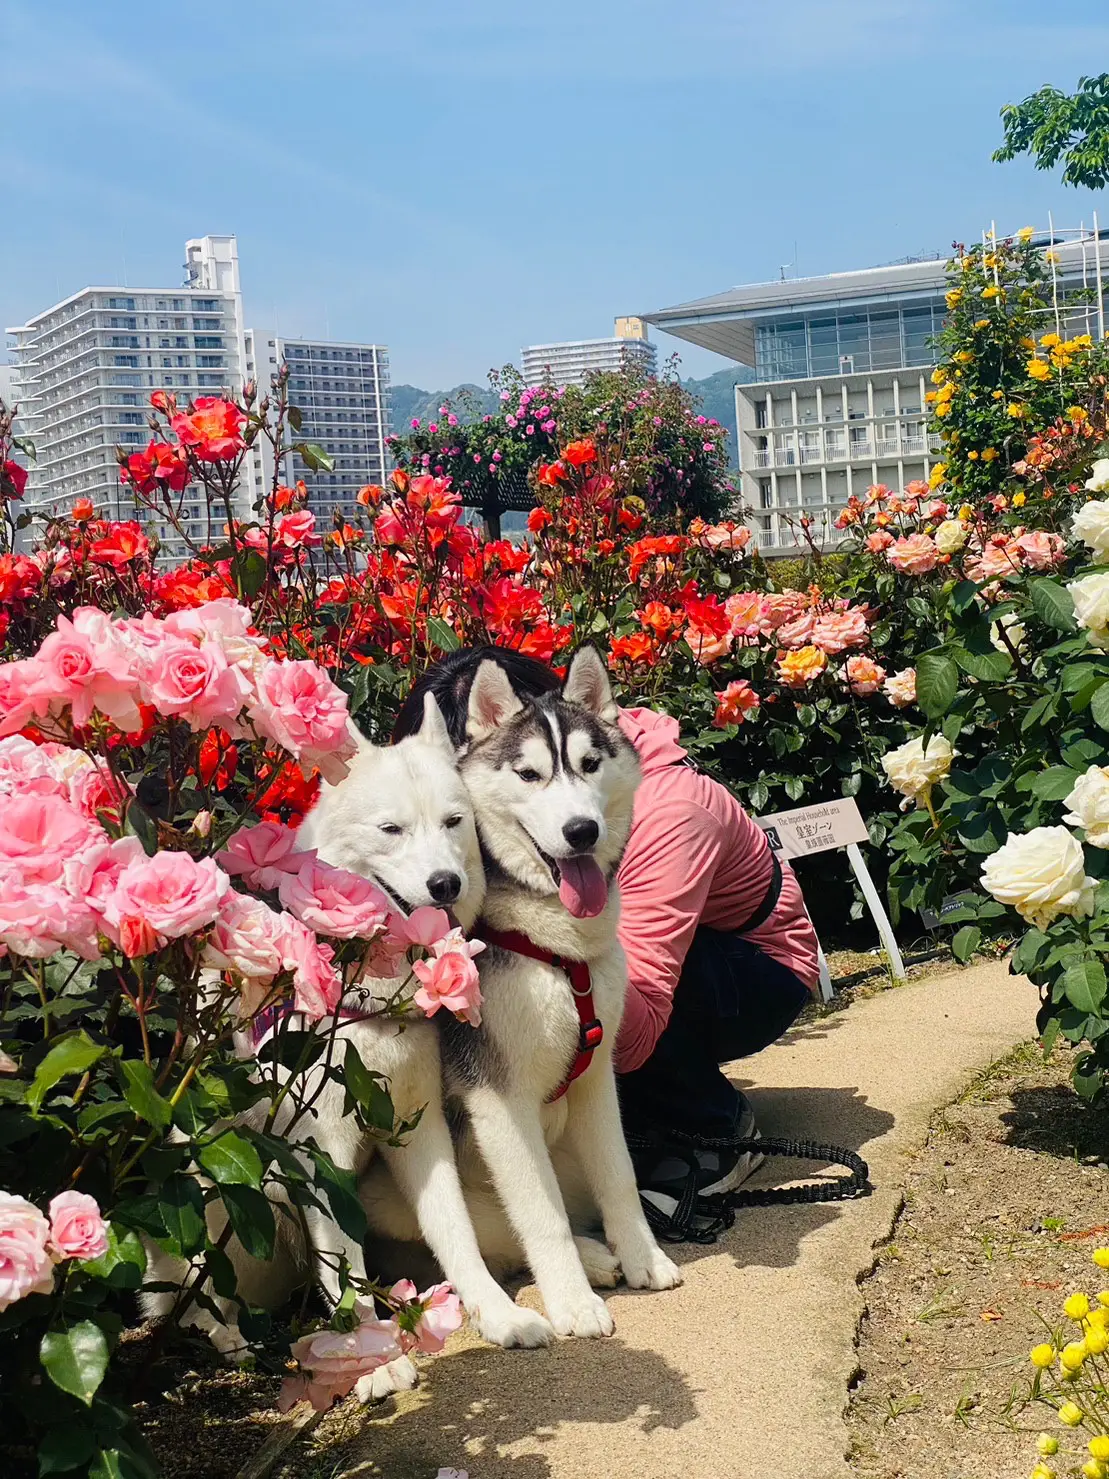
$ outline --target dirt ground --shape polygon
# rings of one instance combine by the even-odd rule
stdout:
[[[1068,1055],[1060,1051],[1046,1065],[1038,1045],[1021,1048],[979,1078],[959,1101],[936,1114],[928,1142],[910,1164],[903,1213],[863,1287],[868,1311],[859,1333],[858,1371],[849,1407],[852,1464],[861,1479],[1025,1479],[1036,1462],[1035,1435],[1042,1430],[1064,1432],[1046,1406],[1029,1404],[1029,1349],[1062,1324],[1061,1301],[1076,1288],[1095,1293],[1109,1281],[1090,1261],[1092,1248],[1109,1242],[1109,1110],[1087,1110],[1070,1089]],[[1062,1474],[1076,1472],[1060,1456],[1052,1462]],[[1077,1463],[1087,1456],[1073,1440],[1069,1445]]]

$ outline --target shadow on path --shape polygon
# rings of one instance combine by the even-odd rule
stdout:
[[[554,1441],[561,1424],[623,1424],[634,1417],[636,1436],[659,1428],[678,1429],[698,1416],[694,1399],[683,1377],[659,1354],[627,1348],[617,1338],[605,1341],[563,1341],[543,1351],[506,1351],[481,1345],[438,1358],[424,1371],[420,1391],[380,1416],[368,1416],[357,1438],[343,1451],[342,1478],[430,1479],[440,1466],[464,1469],[484,1479],[547,1479],[551,1467],[543,1453],[504,1454],[497,1451],[528,1439],[540,1445]],[[624,1428],[611,1439],[622,1444],[634,1435]]]

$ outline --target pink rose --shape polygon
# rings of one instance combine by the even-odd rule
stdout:
[[[725,600],[725,610],[731,621],[731,632],[734,637],[753,638],[758,636],[760,629],[760,617],[763,599],[759,592],[737,592]]]
[[[362,1318],[357,1328],[349,1333],[322,1330],[301,1338],[292,1344],[291,1353],[300,1365],[302,1375],[283,1381],[277,1405],[284,1412],[306,1398],[317,1411],[326,1411],[337,1400],[350,1393],[361,1377],[402,1355],[397,1324],[394,1320],[383,1321],[374,1317],[372,1301],[355,1302],[355,1309]]]
[[[416,1349],[425,1354],[435,1354],[441,1351],[448,1336],[461,1326],[463,1315],[461,1302],[450,1283],[439,1283],[417,1295],[415,1285],[408,1279],[395,1283],[389,1291],[392,1299],[398,1304],[402,1302],[409,1307],[401,1317],[399,1339],[404,1350]],[[413,1306],[420,1306],[418,1315]]]
[[[864,612],[859,607],[822,613],[814,622],[811,641],[829,655],[836,655],[851,647],[865,645],[868,638],[868,627]]]
[[[22,728],[32,719],[44,715],[50,700],[41,693],[42,670],[35,658],[0,664],[0,734],[11,735]]]
[[[283,969],[288,920],[259,900],[229,889],[220,901],[219,912],[203,952],[202,964],[216,969],[233,971],[245,978],[270,981]]]
[[[751,530],[743,526],[737,526],[728,522],[716,525],[711,525],[702,530],[700,538],[710,549],[727,548],[738,551],[743,550],[752,538]]]
[[[0,1191],[0,1312],[31,1293],[51,1293],[54,1280],[54,1263],[47,1248],[51,1225],[37,1208],[23,1197]]]
[[[97,938],[97,919],[86,902],[55,883],[24,883],[0,866],[0,946],[19,956],[37,959],[46,958],[64,947],[90,961],[101,954]]]
[[[126,734],[139,730],[143,725],[138,708],[139,690],[138,674],[116,626],[106,614],[90,606],[76,609],[72,618],[58,616],[56,631],[45,638],[34,660],[38,692],[47,702],[71,708],[73,720],[79,726],[87,725],[94,711],[100,712]]]
[[[72,1258],[82,1260],[92,1260],[102,1257],[109,1249],[108,1229],[95,1198],[71,1189],[56,1196],[49,1203],[50,1227],[50,1249],[58,1259]]]
[[[866,548],[870,553],[880,554],[893,544],[895,538],[886,530],[877,530],[866,537],[865,544]]]
[[[219,723],[224,728],[233,726],[252,693],[252,687],[239,668],[230,665],[220,647],[210,642],[197,646],[187,640],[170,637],[149,661],[145,671],[145,695],[162,715],[186,719],[194,733]]]
[[[278,822],[264,822],[251,827],[242,828],[231,836],[225,849],[216,855],[218,862],[229,875],[242,876],[248,887],[264,890],[276,890],[283,875],[297,872],[304,862],[316,858],[315,851],[299,851],[296,846],[296,830]]]
[[[1061,536],[1043,531],[1028,531],[1020,535],[1014,542],[1026,566],[1031,569],[1043,571],[1053,569],[1065,561],[1065,544]]]
[[[349,733],[348,698],[315,663],[308,661],[286,661],[270,660],[263,665],[258,678],[258,702],[251,708],[250,718],[259,733],[275,741],[296,758],[318,765],[327,781],[336,783],[347,774],[344,760],[352,757],[358,747]]]
[[[938,561],[938,551],[932,539],[925,534],[918,533],[910,535],[898,537],[886,552],[886,557],[890,565],[900,573],[920,575],[934,569]]]
[[[307,509],[287,514],[276,522],[274,532],[274,543],[289,548],[320,546],[323,537],[315,533],[316,516]]]
[[[978,583],[1014,575],[1020,572],[1022,565],[1018,542],[1002,537],[989,539],[979,553],[967,560],[965,568],[967,575]]]
[[[56,794],[33,794],[9,797],[0,808],[0,867],[9,871],[22,882],[53,882],[62,878],[67,865],[107,840],[103,830],[79,812],[68,800]]]
[[[421,984],[412,999],[430,1018],[442,1007],[474,1026],[481,1025],[480,1007],[482,1002],[478,972],[471,958],[485,948],[482,941],[466,941],[459,930],[454,930],[433,945],[433,959],[415,962],[412,971]]]
[[[195,860],[183,852],[158,851],[153,857],[137,859],[123,869],[105,909],[106,934],[112,935],[112,925],[118,935],[126,919],[141,921],[157,935],[159,945],[207,928],[216,919],[221,899],[231,884],[211,858]]]
[[[871,659],[863,655],[854,655],[848,659],[845,668],[845,675],[852,693],[860,697],[868,696],[877,692],[886,676],[885,670]]]
[[[393,933],[407,944],[422,946],[429,949],[451,933],[452,928],[447,912],[428,906],[422,906],[413,911],[407,918],[397,915],[392,922]]]
[[[392,912],[391,906],[378,885],[355,873],[323,863],[315,858],[304,862],[296,874],[284,873],[279,880],[278,891],[282,905],[299,920],[320,934],[347,939],[357,937],[370,938],[385,928]]]
[[[774,634],[782,625],[798,615],[807,608],[808,600],[804,593],[790,589],[784,591],[765,595],[762,600],[760,616],[760,630],[767,636]]]
[[[787,620],[777,628],[776,639],[781,646],[788,649],[798,649],[807,645],[811,642],[815,624],[815,617],[812,611],[805,611]]]
[[[221,598],[198,607],[169,614],[162,625],[167,634],[177,637],[183,637],[201,646],[212,645],[220,650],[228,663],[236,667],[251,681],[267,660],[264,640],[253,632],[250,610],[231,598]]]
[[[338,1006],[342,992],[342,984],[332,964],[334,952],[330,946],[318,940],[312,931],[292,917],[286,917],[283,951],[284,967],[293,973],[295,1007],[314,1020],[333,1013]]]
[[[909,667],[887,678],[882,688],[891,703],[898,708],[909,706],[916,702],[916,668]]]

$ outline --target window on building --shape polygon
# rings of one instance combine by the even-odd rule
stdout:
[[[135,300],[131,297],[110,297],[108,300],[108,307],[114,309],[130,310],[133,311],[135,307]]]

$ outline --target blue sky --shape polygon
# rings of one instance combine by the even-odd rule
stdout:
[[[1,0],[0,156],[5,180],[0,275],[0,325],[12,324],[91,282],[157,286],[177,280],[186,236],[237,232],[248,323],[390,345],[394,380],[440,389],[518,356],[521,344],[610,334],[613,314],[645,311],[777,274],[786,262],[803,275],[869,265],[947,246],[996,219],[999,229],[1087,220],[1095,206],[1109,226],[1109,206],[1023,164],[991,165],[1000,107],[1049,81],[1070,89],[1081,73],[1109,70],[1109,9],[1103,0],[972,0],[569,0],[527,5],[515,0],[269,0],[263,5],[153,6],[135,1]],[[659,335],[663,352],[681,348],[685,373],[703,374],[727,362]]]

